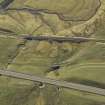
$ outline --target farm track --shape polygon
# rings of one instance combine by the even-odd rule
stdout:
[[[80,84],[73,83],[64,81],[56,80],[43,77],[40,77],[28,74],[21,73],[8,70],[0,70],[0,74],[4,76],[16,78],[21,79],[27,80],[31,81],[44,83],[47,84],[54,85],[60,87],[72,89],[85,92],[91,93],[103,96],[105,96],[105,89],[98,88],[90,86],[88,86]]]

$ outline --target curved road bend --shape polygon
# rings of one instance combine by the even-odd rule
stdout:
[[[0,70],[0,74],[6,76],[16,78],[27,80],[38,82],[40,82],[48,84],[57,86],[71,89],[82,91],[95,94],[105,96],[105,89],[98,88],[96,87],[88,86],[80,84],[73,83],[64,81],[56,80],[47,78],[41,77],[36,76],[27,74],[17,72],[6,70]]]
[[[4,9],[8,7],[14,0],[3,0],[0,4],[0,9]]]

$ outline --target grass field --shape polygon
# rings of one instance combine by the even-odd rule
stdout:
[[[39,14],[33,13],[35,14],[25,11],[2,11],[0,15],[0,69],[4,69],[12,70],[24,73],[27,73],[39,76],[42,76],[55,79],[64,80],[70,82],[74,82],[92,86],[103,88],[105,89],[105,43],[97,42],[90,42],[77,44],[65,43],[60,43],[49,41],[48,42],[44,41],[39,42],[37,41],[30,41],[22,40],[19,38],[6,37],[12,35],[19,36],[24,35],[50,35],[55,34],[53,35],[74,36],[78,36],[93,37],[99,39],[104,39],[105,29],[105,24],[104,26],[105,20],[105,0],[66,0],[52,0],[54,1],[46,0],[15,0],[8,8],[26,8],[37,9],[35,10],[41,9]],[[59,87],[49,85],[45,85],[45,87],[41,89],[40,83],[35,83],[28,81],[12,78],[1,76],[0,79],[0,105],[105,105],[105,97],[78,91],[70,89],[66,89]],[[55,64],[60,64],[60,68],[56,71],[51,71],[51,66]],[[78,27],[78,30],[73,31],[73,27]]]
[[[69,1],[61,0],[59,3],[59,0],[52,0],[54,1],[48,0],[44,0],[46,1],[40,0],[36,1],[32,0],[26,0],[25,2],[23,1],[24,6],[29,7],[31,7],[37,9],[41,9],[41,10],[50,14],[51,13],[56,14],[61,18],[65,20],[87,20],[94,15],[97,10],[97,9],[100,5],[100,1],[98,0],[87,0],[89,1],[83,0],[77,0],[79,1],[71,0],[67,0]],[[21,2],[20,0],[18,2],[17,0],[15,4],[15,1],[13,7],[20,7],[19,3]]]
[[[11,60],[14,56],[16,52],[18,46],[16,45],[18,45],[20,41],[19,40],[15,40],[10,38],[0,38],[0,68],[6,68],[9,62],[10,60],[11,62]]]

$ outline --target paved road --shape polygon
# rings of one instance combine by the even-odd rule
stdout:
[[[39,41],[43,40],[52,41],[61,42],[65,42],[78,43],[92,41],[99,42],[103,42],[104,44],[105,40],[103,39],[90,38],[82,37],[68,37],[62,36],[64,37],[58,36],[53,36],[55,35],[51,36],[45,36],[41,35],[43,36],[23,36],[24,39],[31,40],[39,40]]]
[[[82,91],[95,94],[105,96],[105,89],[98,88],[90,86],[88,86],[80,84],[73,83],[64,81],[57,80],[41,77],[40,77],[32,75],[21,73],[8,70],[0,70],[0,74],[4,75],[5,76],[16,78],[27,80],[38,82],[42,82],[43,83],[57,86],[71,89]]]
[[[98,39],[94,38],[80,37],[71,37],[61,36],[51,35],[53,36],[49,35],[51,36],[41,35],[37,36],[36,34],[35,36],[29,35],[19,35],[21,36],[15,35],[0,35],[0,37],[4,37],[7,38],[5,37],[17,38],[29,40],[31,41],[31,40],[46,41],[51,41],[51,42],[55,41],[60,43],[65,42],[76,43],[87,42],[92,41],[96,42],[105,43],[105,39]],[[4,31],[8,33],[14,34],[16,33],[11,32],[13,31],[2,29],[0,29],[2,31]]]

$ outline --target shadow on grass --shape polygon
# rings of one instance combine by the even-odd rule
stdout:
[[[82,84],[90,86],[92,86],[100,88],[105,89],[105,84],[103,83],[98,82],[91,80],[86,80],[78,78],[68,78],[64,80],[67,80],[65,81],[72,82]]]

